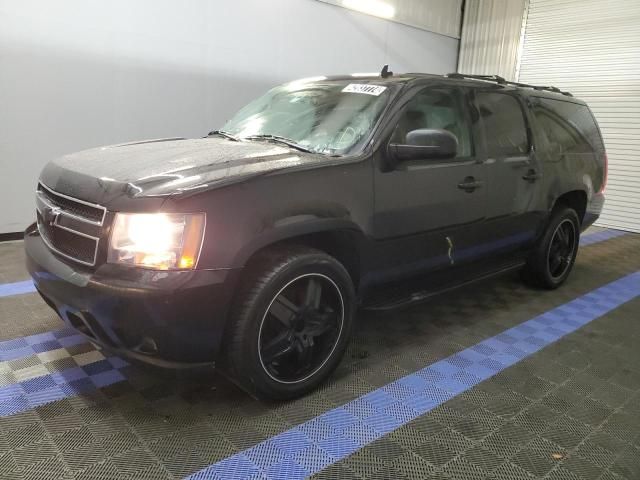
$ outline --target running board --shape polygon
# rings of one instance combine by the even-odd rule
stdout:
[[[472,277],[460,283],[452,283],[443,287],[435,288],[424,288],[425,280],[415,280],[410,283],[405,281],[399,285],[387,287],[386,291],[382,289],[375,289],[379,292],[374,301],[364,303],[361,308],[367,311],[386,311],[409,306],[423,302],[435,296],[490,278],[503,274],[522,267],[525,265],[525,261],[519,261],[503,265],[497,269]],[[410,284],[412,288],[407,288]]]

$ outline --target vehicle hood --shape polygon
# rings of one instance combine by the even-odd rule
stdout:
[[[237,142],[217,137],[199,139],[161,139],[95,148],[63,156],[48,163],[41,174],[41,181],[51,189],[73,197],[107,206],[115,199],[121,197],[165,197],[169,195],[186,194],[233,183],[255,176],[283,169],[324,163],[326,156],[305,153],[288,147],[261,141],[243,141]]]

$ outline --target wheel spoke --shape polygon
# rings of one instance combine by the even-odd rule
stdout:
[[[567,227],[567,229],[565,230],[563,230],[563,244],[566,249],[569,249],[570,247],[571,233],[568,229],[572,227]]]
[[[313,359],[313,349],[314,351],[313,345],[305,345],[299,344],[300,348],[299,349],[299,353],[298,358],[299,366],[298,370],[301,371],[308,369]]]
[[[279,334],[266,345],[262,349],[262,359],[265,364],[269,364],[286,354],[290,353],[293,349],[294,345],[291,339],[291,335],[289,331],[286,331]]]
[[[306,322],[304,332],[309,336],[314,337],[318,337],[326,333],[331,330],[335,327],[335,321],[334,323],[335,313],[333,312],[326,313],[317,315],[313,318]]]
[[[310,307],[314,309],[318,308],[320,304],[322,293],[322,287],[320,283],[315,278],[311,277],[308,282],[305,297],[305,306]]]
[[[285,295],[280,294],[275,300],[272,304],[270,309],[270,313],[280,321],[284,325],[287,327],[291,327],[293,318],[299,311],[298,307],[289,300],[284,296]]]
[[[329,331],[333,329],[333,325],[329,324],[318,324],[313,326],[305,332],[310,336],[314,337],[318,337],[323,335]]]
[[[556,269],[561,265],[562,261],[562,259],[560,255],[555,255],[552,259],[550,263],[550,270],[552,274],[555,273]]]

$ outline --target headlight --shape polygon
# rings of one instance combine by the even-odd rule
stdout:
[[[108,262],[165,270],[172,269],[193,269],[197,263],[204,234],[205,214],[170,214],[166,213],[138,214],[117,213],[115,219],[111,236],[108,255]]]

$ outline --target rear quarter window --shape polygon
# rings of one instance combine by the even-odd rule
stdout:
[[[537,122],[548,142],[563,153],[591,153],[604,154],[604,145],[598,127],[592,114],[587,106],[566,101],[542,98],[537,98],[533,111]]]

